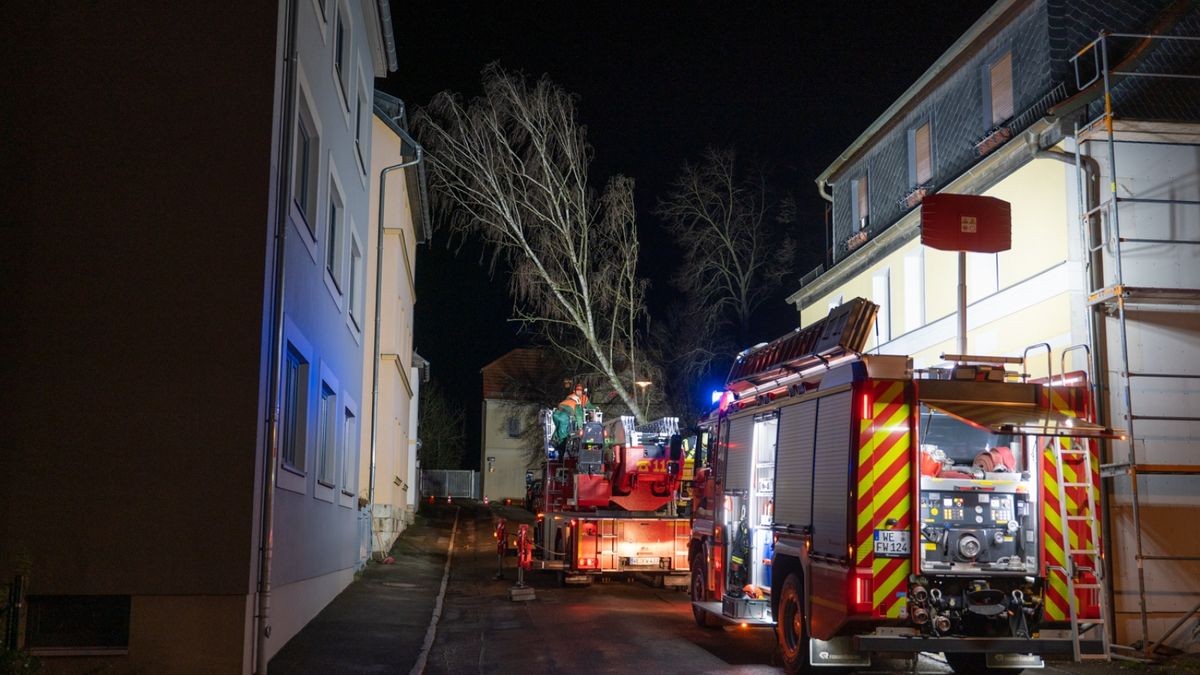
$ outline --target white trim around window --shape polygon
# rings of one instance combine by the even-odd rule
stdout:
[[[345,195],[331,151],[329,155],[329,173],[328,202],[325,210],[321,264],[324,283],[339,313],[344,309],[346,280],[345,268],[347,231],[349,223],[347,212]]]
[[[340,98],[341,107],[348,130],[352,128],[350,119],[352,107],[350,103],[355,98],[354,55],[354,39],[355,29],[352,13],[349,9],[349,4],[341,0],[329,0],[335,4],[334,16],[331,26],[332,43],[331,62],[331,72],[334,84]]]
[[[341,451],[338,457],[340,465],[339,478],[338,502],[340,506],[350,508],[356,506],[359,474],[359,460],[361,444],[361,427],[358,403],[344,390],[341,394],[342,400],[342,441],[340,445]]]
[[[348,253],[347,288],[347,326],[357,343],[361,343],[365,318],[365,274],[366,270],[365,251],[357,232],[353,218],[349,218],[349,236],[350,244]]]
[[[293,128],[292,153],[288,192],[289,218],[313,261],[317,261],[317,240],[323,208],[324,164],[323,159],[325,154],[322,142],[322,126],[315,102],[312,98],[302,63],[297,69],[299,80],[296,96],[297,110]]]
[[[339,444],[341,437],[341,409],[338,398],[339,386],[338,380],[326,363],[322,361],[320,369],[320,384],[317,397],[315,471],[316,477],[314,497],[330,503],[334,502],[339,458]]]
[[[279,488],[302,494],[306,494],[308,467],[311,450],[310,434],[311,422],[309,412],[312,406],[312,365],[314,361],[314,351],[312,345],[289,317],[284,315],[284,348],[280,387],[280,414],[278,434],[277,478],[276,483]]]

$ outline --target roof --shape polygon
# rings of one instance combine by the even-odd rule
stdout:
[[[1001,19],[1011,10],[1026,5],[1029,0],[999,0],[978,20],[912,85],[818,176],[816,182],[821,193],[828,198],[824,191],[826,182],[852,160],[881,133],[885,131],[908,111],[910,107],[920,102],[929,90],[938,86],[943,75],[953,71],[960,59],[970,56],[977,44],[986,39],[988,35],[1004,23]]]
[[[486,365],[481,370],[483,382],[483,398],[488,399],[497,399],[516,400],[519,398],[509,390],[511,380],[531,379],[540,377],[548,366],[549,357],[542,348],[532,348],[517,348],[512,350]]]
[[[414,201],[414,208],[416,219],[415,235],[418,243],[430,241],[432,232],[426,174],[423,147],[412,138],[407,129],[406,105],[402,100],[377,89],[374,93],[373,107],[375,115],[389,127],[401,140],[401,161],[416,161],[416,171],[405,171],[409,194]],[[404,160],[406,153],[410,155],[411,160]]]

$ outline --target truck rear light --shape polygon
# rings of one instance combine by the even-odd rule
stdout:
[[[861,419],[871,419],[873,415],[871,410],[872,406],[871,396],[869,392],[863,392],[861,396]]]
[[[871,614],[873,607],[872,570],[868,568],[856,568],[852,583],[852,595],[851,600],[853,614]]]
[[[581,557],[577,559],[577,569],[594,569],[598,567],[597,559],[590,557]]]

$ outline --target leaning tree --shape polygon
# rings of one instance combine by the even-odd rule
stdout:
[[[494,275],[497,262],[507,266],[516,319],[572,360],[598,374],[640,421],[644,416],[631,384],[645,377],[648,367],[641,358],[638,344],[645,319],[645,282],[636,275],[638,252],[632,179],[614,176],[599,195],[589,187],[587,171],[594,152],[576,118],[576,98],[545,77],[531,84],[526,77],[491,64],[483,70],[483,94],[468,101],[450,92],[442,92],[414,117],[414,127],[427,152],[431,188],[438,213],[460,243],[472,237],[483,243]]]

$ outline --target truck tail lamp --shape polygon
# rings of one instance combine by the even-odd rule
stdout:
[[[873,610],[873,577],[871,568],[856,568],[852,579],[851,592],[851,614],[870,614]]]
[[[594,569],[598,568],[598,559],[593,557],[578,557],[576,567],[579,569]]]

